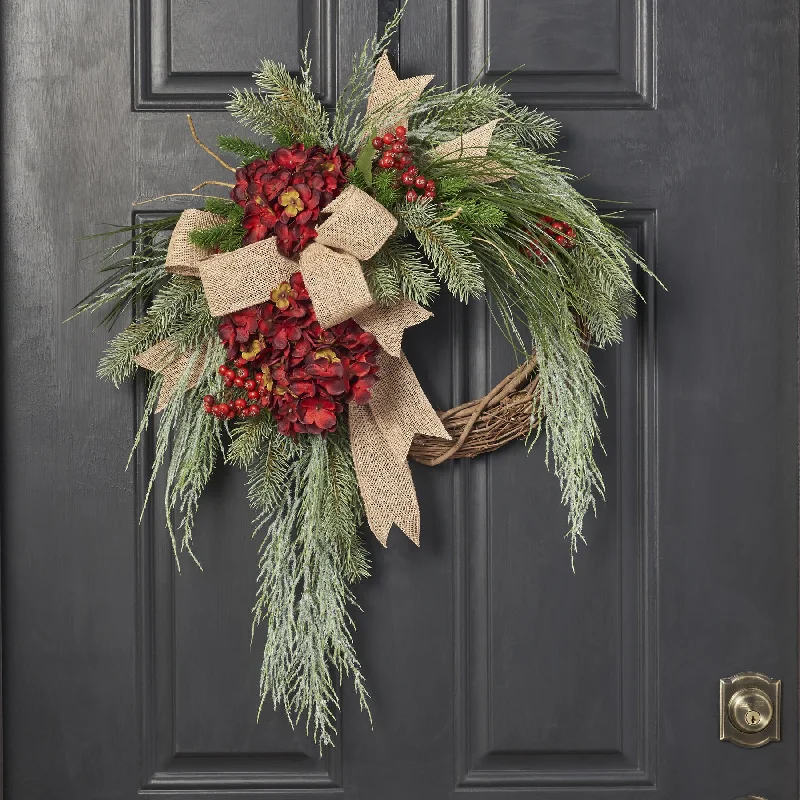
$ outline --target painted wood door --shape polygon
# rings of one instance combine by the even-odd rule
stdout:
[[[259,637],[250,651],[249,612],[255,587],[256,553],[241,474],[221,472],[207,494],[195,538],[204,569],[175,572],[157,501],[137,525],[147,452],[125,471],[141,389],[116,391],[92,377],[106,336],[87,319],[61,324],[95,280],[90,246],[74,238],[132,218],[131,203],[223,176],[189,138],[184,114],[191,111],[204,140],[236,129],[223,108],[230,85],[246,85],[261,56],[298,67],[297,51],[309,30],[318,91],[331,104],[356,49],[393,11],[397,3],[365,0],[70,0],[8,0],[5,5],[4,94],[2,505],[4,784],[8,800],[127,800],[143,794],[161,798],[432,800],[462,795],[474,798],[727,800],[750,794],[785,800],[798,797],[797,252],[798,11],[792,0],[411,0],[393,55],[402,77],[434,71],[440,83],[462,83],[481,73],[493,80],[523,64],[509,79],[514,100],[548,111],[563,124],[563,158],[590,197],[626,200],[620,224],[670,292],[641,280],[641,315],[627,325],[624,346],[595,355],[609,407],[603,428],[607,493],[571,574],[558,486],[544,464],[543,447],[508,446],[489,458],[414,471],[423,510],[422,548],[394,534],[386,551],[371,542],[375,576],[360,588],[357,643],[372,693],[374,730],[347,690],[343,691],[339,746],[323,754],[271,710],[256,724]],[[479,303],[463,308],[442,297],[433,321],[410,332],[407,352],[434,405],[445,408],[482,393],[513,366],[511,352]],[[784,681],[783,742],[749,752],[718,740],[718,680],[741,670],[758,670]],[[137,214],[160,214],[184,207],[180,199],[137,208]]]

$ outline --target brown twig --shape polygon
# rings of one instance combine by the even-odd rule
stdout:
[[[206,180],[191,189],[192,192],[195,192],[201,188],[208,185],[215,185],[230,188],[234,188],[235,184],[228,183],[214,180]]]
[[[451,221],[455,219],[462,213],[463,209],[462,207],[459,207],[454,213],[450,215],[440,219],[440,221],[446,222]]]
[[[171,193],[135,202],[131,205],[136,206],[146,204],[160,200],[175,197],[185,197],[208,198],[220,199],[217,196],[201,194],[181,193]]]
[[[221,157],[216,154],[209,148],[198,138],[191,114],[187,114],[187,118],[192,136],[196,143],[207,153],[225,168],[232,172],[236,172],[236,169],[225,162]]]

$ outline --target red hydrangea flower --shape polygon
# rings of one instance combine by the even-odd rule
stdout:
[[[242,417],[257,412],[257,407],[269,410],[275,417],[279,431],[290,436],[306,433],[323,435],[336,430],[338,418],[347,403],[365,404],[370,401],[378,370],[376,358],[379,347],[373,335],[363,329],[352,319],[326,330],[320,326],[300,272],[274,290],[268,302],[223,317],[218,328],[229,361],[239,368],[238,372],[226,365],[219,368],[231,393],[255,383],[246,393],[250,405],[244,406],[239,398],[238,412]]]
[[[346,173],[353,163],[347,154],[340,153],[336,145],[329,154],[320,145],[307,149],[300,143],[288,148],[279,148],[267,159],[257,160],[236,170],[236,183],[230,194],[231,198],[245,209],[243,224],[246,234],[243,240],[244,245],[262,240],[272,235],[277,236],[279,249],[287,256],[298,252],[315,238],[320,211],[338,194],[347,182]]]

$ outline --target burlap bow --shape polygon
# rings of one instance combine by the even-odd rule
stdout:
[[[319,226],[316,240],[302,251],[297,262],[279,253],[275,236],[228,253],[213,255],[191,244],[189,232],[219,224],[221,219],[204,211],[188,210],[181,215],[169,243],[166,265],[168,272],[201,278],[212,316],[222,316],[269,300],[272,290],[300,270],[320,324],[327,329],[352,317],[381,344],[379,378],[368,406],[349,405],[350,433],[354,463],[370,527],[384,545],[393,523],[419,544],[420,512],[406,456],[415,434],[450,438],[419,384],[400,347],[404,330],[429,318],[431,313],[407,299],[387,308],[375,305],[366,283],[360,262],[373,256],[395,230],[397,222],[393,215],[366,193],[350,185],[324,211],[328,218]],[[159,409],[167,404],[193,354],[177,354],[168,342],[162,342],[137,357],[137,364],[165,375]],[[186,388],[196,386],[205,355],[198,352]]]

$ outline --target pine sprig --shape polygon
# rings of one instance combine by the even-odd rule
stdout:
[[[414,203],[402,203],[396,213],[407,228],[416,238],[439,277],[443,281],[454,296],[464,302],[473,297],[483,296],[485,290],[482,267],[470,246],[452,225],[438,218],[435,205],[422,199]]]
[[[263,497],[272,502],[278,492],[280,502],[261,508],[259,526],[266,525],[266,534],[261,546],[259,588],[254,609],[253,632],[260,626],[267,628],[261,675],[262,704],[271,698],[274,707],[283,706],[293,726],[305,717],[307,731],[322,745],[332,744],[339,704],[337,688],[345,674],[350,676],[362,707],[368,711],[368,694],[352,640],[353,620],[347,607],[355,604],[350,584],[354,578],[366,576],[368,567],[358,533],[362,507],[345,433],[340,432],[325,439],[311,437],[301,444],[289,463],[281,464],[279,483],[267,479],[268,491],[264,494],[260,463],[251,474],[251,500],[257,503]]]
[[[205,394],[218,392],[221,387],[221,380],[213,366],[225,355],[219,342],[212,340],[205,355],[201,376],[197,387],[188,390],[188,382],[202,351],[197,351],[189,361],[168,404],[161,414],[155,440],[155,454],[142,511],[143,515],[158,473],[168,460],[164,501],[166,521],[177,565],[180,570],[179,552],[184,549],[200,567],[192,548],[192,540],[194,520],[201,496],[223,451],[223,445],[219,428],[214,418],[205,412],[201,399]],[[181,542],[179,546],[173,516],[180,513],[178,529],[182,531]],[[154,403],[152,390],[144,411],[148,418]],[[136,441],[141,439],[141,429]]]
[[[503,126],[512,136],[515,142],[533,150],[552,148],[557,142],[560,126],[555,120],[537,111],[516,104],[503,89],[502,85],[477,83],[448,90],[436,87],[426,90],[410,115],[410,124],[414,137],[432,146],[474,129],[495,119],[500,119]]]
[[[327,113],[313,92],[308,54],[308,41],[305,46],[301,52],[302,66],[300,80],[293,78],[285,66],[271,60],[263,60],[260,69],[254,76],[259,91],[234,89],[228,109],[234,116],[258,134],[271,137],[282,146],[288,147],[299,141],[309,147],[319,144],[329,150],[333,143],[329,131]]]
[[[387,170],[381,169],[374,175],[371,188],[374,198],[382,205],[386,208],[391,210],[396,206],[404,195],[403,187],[398,183],[396,174],[394,170]]]
[[[363,264],[364,274],[373,297],[380,305],[392,305],[404,297],[425,306],[431,305],[439,290],[439,283],[433,268],[420,256],[419,249],[395,236],[387,241],[384,246],[373,258]]]
[[[109,380],[116,386],[133,376],[137,367],[134,359],[148,348],[167,338],[179,338],[187,329],[192,336],[197,327],[198,314],[205,320],[209,319],[208,307],[201,283],[198,279],[179,276],[172,276],[156,295],[146,314],[140,319],[133,322],[110,341],[99,364],[97,373],[99,377]]]
[[[405,0],[387,24],[381,36],[369,39],[360,52],[354,57],[351,75],[337,101],[332,124],[332,139],[339,144],[342,150],[349,153],[354,153],[370,129],[370,125],[362,109],[371,91],[376,63],[398,29],[408,1]]]
[[[110,231],[86,237],[86,239],[105,238],[127,233],[124,240],[109,248],[104,254],[99,272],[107,277],[77,304],[69,320],[85,312],[92,313],[110,304],[99,324],[111,326],[127,308],[143,304],[169,277],[163,267],[166,256],[168,232],[178,220],[177,215],[128,226],[113,226]]]
[[[220,135],[217,140],[218,145],[221,149],[238,155],[242,164],[247,164],[259,159],[268,160],[273,152],[268,148],[256,143],[238,136],[228,135]]]

